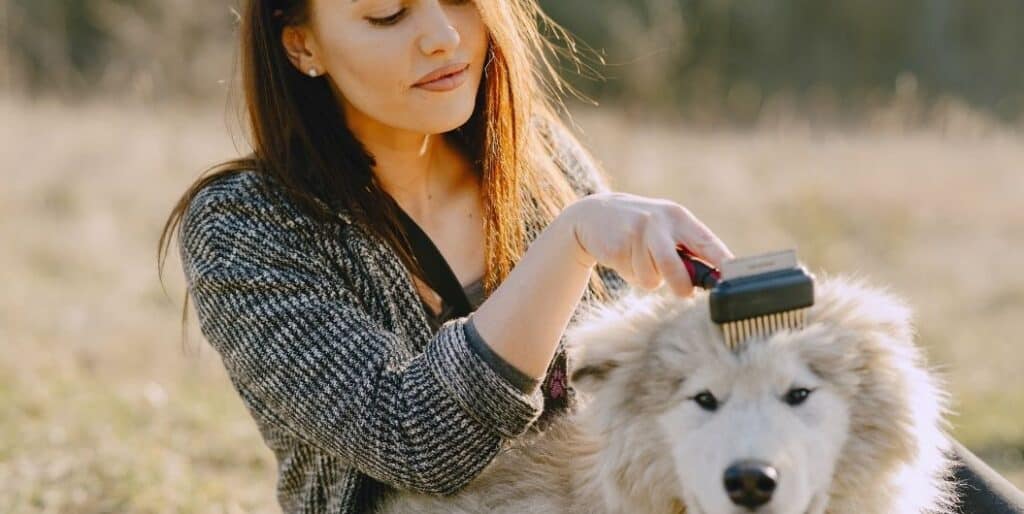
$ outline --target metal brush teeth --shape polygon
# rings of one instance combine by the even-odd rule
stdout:
[[[778,331],[802,329],[805,325],[808,308],[814,305],[814,277],[799,263],[794,250],[786,250],[724,261],[719,273],[710,272],[696,273],[701,270],[701,262],[692,258],[683,258],[693,281],[705,288],[711,287],[708,297],[710,320],[721,327],[726,346],[734,351],[745,341],[754,337],[766,337]]]
[[[766,337],[780,330],[795,330],[805,327],[807,308],[796,309],[764,315],[748,319],[725,323],[721,324],[726,345],[731,350],[736,350],[742,342],[754,337]]]

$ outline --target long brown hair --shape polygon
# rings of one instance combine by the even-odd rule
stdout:
[[[227,175],[248,170],[267,175],[283,186],[288,196],[303,211],[321,222],[337,221],[334,209],[343,208],[393,247],[411,273],[422,281],[424,275],[413,256],[396,214],[394,201],[376,182],[372,173],[373,159],[347,127],[339,103],[326,79],[305,76],[291,64],[280,41],[284,26],[304,23],[310,18],[310,0],[246,0],[240,28],[241,75],[252,154],[210,167],[181,195],[165,224],[158,243],[158,268],[161,279],[172,233],[180,239],[180,222],[194,196],[207,185]],[[574,145],[577,155],[592,160],[557,115],[556,106],[566,109],[556,93],[568,91],[579,97],[579,92],[560,79],[546,52],[553,51],[580,63],[572,37],[541,11],[535,0],[475,0],[489,34],[489,53],[473,114],[464,125],[444,135],[470,159],[481,178],[486,239],[486,267],[484,286],[488,293],[498,286],[521,256],[527,244],[523,210],[538,208],[543,219],[550,221],[576,197],[557,167],[559,150],[550,134],[556,130],[564,144]],[[590,282],[599,298],[607,294],[596,272]],[[540,26],[552,29],[555,41],[543,37]],[[183,325],[189,305],[186,293],[182,314]],[[556,45],[558,38],[568,43],[569,51]]]

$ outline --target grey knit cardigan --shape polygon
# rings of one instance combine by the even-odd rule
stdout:
[[[376,500],[398,488],[434,494],[452,494],[477,476],[505,444],[535,426],[556,407],[544,408],[551,376],[568,372],[551,368],[543,386],[524,394],[467,346],[464,316],[445,321],[435,333],[408,273],[390,247],[345,212],[338,212],[339,224],[322,224],[303,214],[267,176],[248,170],[219,179],[199,192],[184,214],[180,233],[182,265],[204,337],[218,352],[233,384],[278,463],[277,498],[284,513],[348,513],[372,511]],[[607,189],[605,181],[577,150],[560,153],[559,164],[580,196]],[[630,288],[614,271],[599,265],[595,270],[615,297]],[[544,229],[535,212],[525,212],[530,242]],[[572,318],[597,297],[588,286]],[[567,367],[561,341],[553,361]]]

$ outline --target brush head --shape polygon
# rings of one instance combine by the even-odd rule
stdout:
[[[814,277],[799,263],[793,249],[731,260],[723,263],[719,274],[717,269],[713,280],[694,281],[710,291],[709,297],[711,320],[722,326],[727,345],[735,349],[742,341],[755,336],[766,336],[778,330],[803,328],[805,321],[805,309],[814,304]],[[691,270],[691,277],[695,278],[701,274]],[[701,270],[701,262],[697,262],[697,271]],[[688,269],[693,265],[687,261]],[[683,256],[686,262],[689,256]]]
[[[796,261],[795,252],[785,251],[729,261],[723,264],[722,278],[710,292],[710,307],[712,320],[720,324],[745,320],[812,306],[814,299],[813,277]]]

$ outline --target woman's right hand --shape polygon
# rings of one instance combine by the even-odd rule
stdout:
[[[705,225],[683,206],[665,199],[645,197],[622,192],[602,192],[586,196],[566,208],[561,215],[568,217],[572,225],[579,252],[576,259],[583,265],[601,264],[614,270],[628,282],[648,290],[654,289],[667,281],[674,292],[682,297],[692,295],[693,286],[684,264],[676,251],[677,244],[681,243],[698,256],[718,267],[734,256],[723,242]]]

